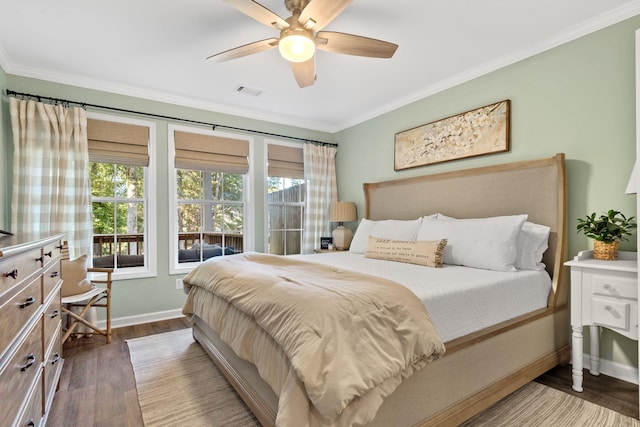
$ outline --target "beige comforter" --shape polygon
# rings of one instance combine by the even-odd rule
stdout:
[[[382,402],[382,398],[392,392],[402,379],[444,353],[444,347],[435,330],[423,305],[411,291],[391,281],[350,271],[283,257],[252,253],[212,258],[191,272],[184,280],[187,286],[202,288],[231,304],[256,322],[280,347],[288,359],[312,406],[331,426],[349,405],[378,388],[383,390],[373,404],[364,405],[368,414],[358,414],[357,420],[371,420]],[[184,311],[188,315],[192,314],[187,300]],[[282,395],[283,390],[274,390],[277,394]]]

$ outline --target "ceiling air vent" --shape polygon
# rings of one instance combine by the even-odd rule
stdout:
[[[241,93],[253,96],[258,96],[263,92],[260,90],[241,85],[238,85],[235,89],[235,91]]]

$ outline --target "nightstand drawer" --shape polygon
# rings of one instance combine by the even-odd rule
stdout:
[[[592,281],[593,291],[594,294],[609,296],[619,298],[638,299],[637,282],[637,277],[628,275],[629,274],[622,275],[602,274],[594,273]]]
[[[592,299],[592,317],[593,323],[599,325],[607,327],[611,327],[627,331],[629,330],[630,320],[630,309],[631,303],[619,300],[615,300],[608,298],[601,298],[594,296]]]

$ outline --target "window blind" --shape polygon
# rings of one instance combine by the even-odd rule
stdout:
[[[249,166],[248,160],[249,150],[249,143],[245,140],[184,132],[176,130],[174,134],[175,150],[175,168],[198,170],[213,172],[235,173],[244,174],[248,172]]]
[[[148,150],[149,136],[149,128],[145,126],[116,122],[93,119],[87,119],[87,133],[89,156],[90,162],[112,163],[139,166],[148,166],[149,162]]]
[[[268,144],[268,176],[273,177],[280,177],[304,179],[304,162],[303,149],[300,147],[295,147],[272,144]]]

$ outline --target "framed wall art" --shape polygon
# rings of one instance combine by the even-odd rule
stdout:
[[[510,100],[505,100],[397,133],[394,138],[394,169],[397,171],[415,167],[489,154],[509,151]]]

